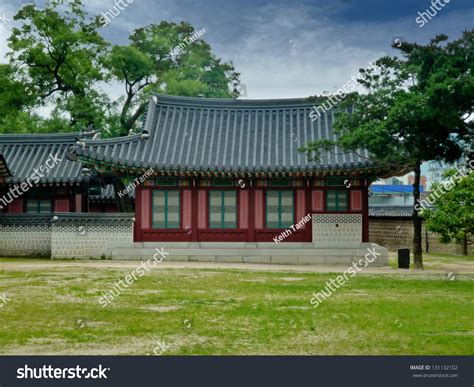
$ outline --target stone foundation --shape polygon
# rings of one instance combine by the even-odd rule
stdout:
[[[231,242],[137,242],[131,244],[123,243],[109,244],[109,249],[107,257],[112,259],[139,260],[146,261],[152,259],[154,255],[160,256],[156,251],[164,249],[168,254],[164,260],[171,261],[223,262],[299,265],[318,265],[337,266],[341,265],[349,267],[355,262],[364,267],[365,257],[369,255],[368,266],[388,266],[388,250],[383,247],[368,243],[344,242],[319,244],[294,242],[276,244],[267,242],[259,243]],[[374,252],[376,259],[369,253]]]

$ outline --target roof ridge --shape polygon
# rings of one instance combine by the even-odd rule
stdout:
[[[75,141],[82,134],[79,132],[71,132],[67,133],[39,133],[17,134],[19,133],[11,134],[0,134],[0,143],[33,142],[58,142]]]
[[[142,135],[141,133],[137,133],[137,134],[108,138],[102,139],[91,139],[81,138],[77,140],[84,142],[86,144],[100,145],[105,144],[113,144],[132,141],[136,140],[140,140]]]
[[[222,98],[212,98],[168,95],[157,93],[153,93],[153,98],[156,104],[170,104],[187,105],[210,106],[248,107],[256,108],[261,107],[282,107],[289,106],[294,107],[299,105],[311,107],[315,103],[308,99],[311,97],[301,98],[269,99],[244,99]]]

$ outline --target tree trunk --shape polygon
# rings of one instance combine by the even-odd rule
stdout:
[[[463,242],[464,242],[463,245],[463,255],[468,255],[468,245],[467,232],[465,231],[464,239]]]
[[[417,162],[414,170],[415,176],[413,187],[414,202],[413,217],[414,235],[413,240],[414,260],[415,268],[419,269],[423,269],[422,250],[422,220],[419,215],[420,205],[419,207],[420,199],[420,190],[421,166],[421,162]]]
[[[143,103],[138,106],[138,107],[134,114],[124,123],[126,124],[121,124],[121,127],[120,136],[124,136],[128,135],[130,129],[132,129],[136,122],[145,111],[147,106],[147,103]]]
[[[119,212],[133,212],[133,210],[130,195],[124,190],[126,189],[124,184],[119,177],[115,177],[112,183],[114,188],[115,194],[115,198],[116,202]],[[117,194],[121,191],[121,195]]]
[[[129,111],[133,97],[132,93],[128,92],[126,100],[123,105],[120,117],[120,123],[123,129],[123,131],[119,134],[122,135],[127,135],[130,128],[129,126],[128,128],[127,117],[127,112]]]

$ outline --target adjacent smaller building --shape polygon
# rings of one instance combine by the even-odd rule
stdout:
[[[12,176],[10,171],[8,168],[7,164],[3,155],[1,153],[0,156],[0,184],[5,184],[5,179],[8,177]]]
[[[0,135],[0,148],[4,159],[8,163],[8,167],[13,173],[6,177],[0,187],[0,213],[18,214],[22,213],[39,214],[49,214],[53,212],[87,212],[87,200],[90,178],[82,173],[82,164],[68,160],[66,156],[68,148],[76,144],[79,139],[83,137],[80,133],[69,133],[67,134],[32,134],[26,135],[18,134]]]
[[[369,189],[369,206],[372,207],[380,206],[385,207],[392,206],[396,207],[405,206],[413,206],[413,185],[380,185],[372,184]],[[423,185],[420,185],[420,192],[422,195],[425,191]]]

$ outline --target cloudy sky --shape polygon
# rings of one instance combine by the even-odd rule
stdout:
[[[356,71],[384,54],[396,54],[389,46],[395,38],[424,43],[437,34],[444,33],[453,38],[459,37],[462,31],[474,27],[474,0],[438,0],[440,11],[422,27],[416,21],[417,17],[431,6],[431,0],[308,0],[304,1],[234,0],[130,0],[130,4],[103,30],[103,36],[113,43],[124,44],[132,31],[139,27],[164,20],[178,22],[184,20],[194,25],[197,30],[205,28],[207,33],[202,37],[209,42],[219,57],[233,62],[247,90],[247,98],[270,98],[303,97],[337,89],[344,85]],[[7,49],[6,40],[14,23],[11,19],[16,12],[27,0],[2,0],[0,7],[0,61],[4,62]],[[114,0],[84,0],[89,14],[101,14],[114,6]],[[116,84],[114,92],[121,92]]]

